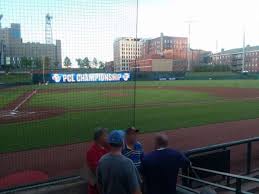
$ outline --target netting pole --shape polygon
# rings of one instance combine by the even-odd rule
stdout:
[[[139,4],[139,0],[136,0],[136,27],[135,42],[136,46],[135,44],[135,62],[134,66],[135,66],[133,73],[134,71],[134,96],[133,113],[133,126],[136,126],[136,97],[137,81],[137,75],[136,77],[137,71],[137,55],[138,47],[137,49],[138,43],[138,14]]]

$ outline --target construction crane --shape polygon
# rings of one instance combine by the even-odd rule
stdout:
[[[46,44],[53,44],[52,29],[51,20],[52,22],[53,17],[48,14],[47,14],[45,18],[45,38]]]

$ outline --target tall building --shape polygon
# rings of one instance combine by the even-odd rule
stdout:
[[[56,44],[29,43],[31,42],[24,43],[23,41],[22,41],[20,24],[11,24],[11,28],[0,28],[0,49],[1,65],[9,65],[9,63],[13,65],[18,67],[20,66],[20,62],[22,57],[33,58],[41,58],[42,60],[46,57],[48,57],[50,61],[50,65],[57,65],[57,64],[61,67],[62,63],[61,48],[61,42],[60,40],[56,40]]]
[[[10,30],[11,36],[12,38],[20,40],[21,38],[21,29],[20,24],[16,24],[12,23],[11,26]]]
[[[5,53],[6,55],[6,47],[3,40],[0,40],[0,66],[5,64],[6,57]]]
[[[129,38],[123,37],[115,40],[114,45],[114,70],[117,72],[124,71],[128,71],[130,70],[129,65],[131,62],[132,61],[141,57],[142,55],[141,49],[143,46],[143,41],[140,39],[133,38],[127,37]]]
[[[227,50],[222,49],[221,52],[213,54],[212,57],[212,63],[215,65],[224,65],[228,66],[234,71],[242,71],[243,61],[243,48],[237,48],[233,49]],[[244,67],[244,71],[253,72],[259,72],[259,46],[247,46],[245,49],[245,58],[244,56],[245,62]]]

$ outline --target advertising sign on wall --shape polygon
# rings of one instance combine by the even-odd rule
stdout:
[[[63,74],[55,73],[56,74],[51,74],[51,82],[60,83],[67,83],[86,82],[109,82],[124,81],[128,81],[130,78],[130,73],[67,73]]]

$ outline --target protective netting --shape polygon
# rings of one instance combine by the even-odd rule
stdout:
[[[87,142],[93,139],[93,130],[100,127],[112,129],[123,129],[134,125],[134,110],[135,82],[131,81],[128,67],[119,73],[114,72],[114,66],[113,62],[115,41],[122,37],[136,37],[136,22],[137,2],[128,0],[89,0],[85,1],[77,0],[55,1],[49,0],[45,1],[29,0],[22,1],[18,0],[0,1],[1,26],[0,31],[0,58],[1,64],[0,85],[0,126],[1,130],[0,153],[0,189],[21,184],[27,184],[48,179],[77,174],[85,161]],[[133,40],[128,44],[131,44],[131,52],[134,53],[135,41]]]
[[[254,0],[250,2],[230,0],[205,1],[201,0],[165,0],[159,1],[151,0],[75,0],[0,0],[0,190],[6,188],[78,174],[85,163],[86,151],[93,139],[93,133],[96,128],[104,127],[110,129],[124,129],[131,126],[137,127],[141,132],[139,139],[143,144],[145,151],[151,151],[154,147],[152,139],[155,132],[167,130],[170,146],[184,151],[194,148],[257,136],[259,121],[258,84],[259,72],[259,47],[255,46],[257,39],[257,31],[255,27],[258,1]],[[242,173],[246,168],[246,149],[243,145],[231,149],[231,172]],[[253,143],[252,150],[251,168],[258,168],[258,143]],[[242,14],[244,10],[248,10],[244,18]],[[229,10],[233,10],[233,14],[229,14]],[[220,51],[221,47],[227,48]]]

